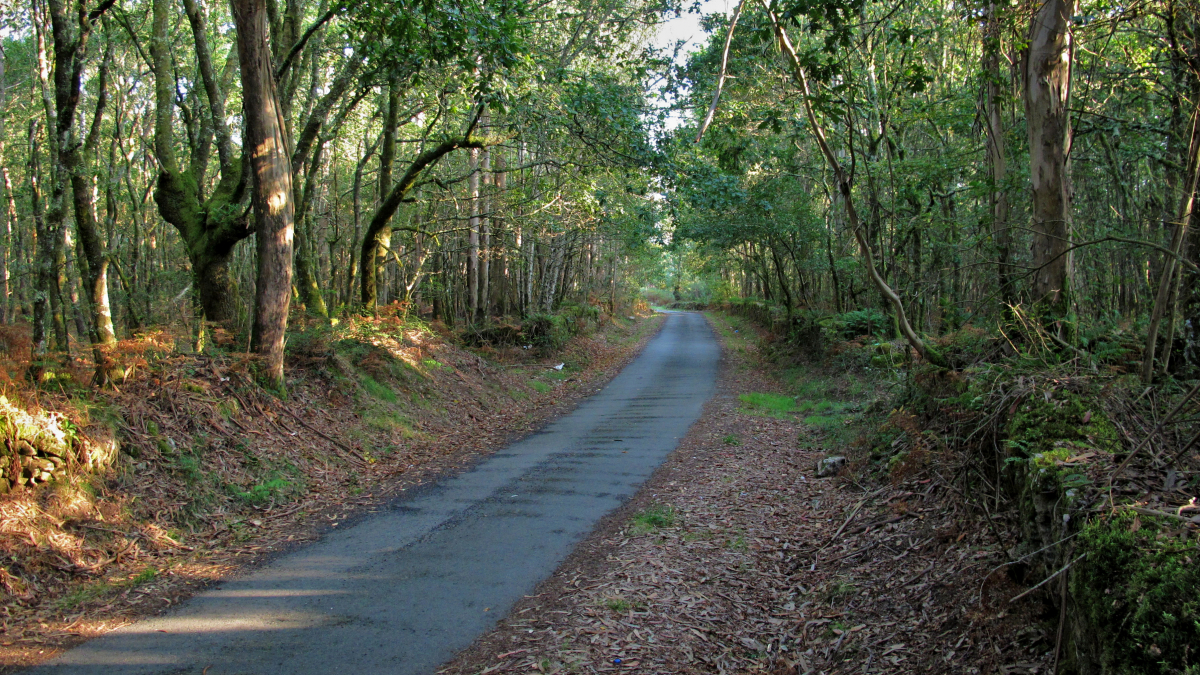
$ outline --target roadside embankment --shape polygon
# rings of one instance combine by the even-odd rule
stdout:
[[[573,407],[619,371],[661,325],[661,316],[598,318],[574,327],[577,336],[554,344],[463,347],[445,331],[395,317],[353,319],[339,326],[315,323],[289,336],[288,395],[281,398],[255,385],[248,359],[237,353],[179,354],[171,335],[155,334],[122,344],[123,356],[134,366],[132,376],[111,390],[97,391],[62,378],[57,387],[31,390],[9,381],[2,413],[10,461],[25,464],[21,450],[30,445],[35,460],[52,456],[64,459],[47,480],[25,481],[0,499],[0,582],[6,595],[0,632],[0,665],[13,666],[37,662],[76,642],[175,605],[195,590],[336,528],[420,484],[455,471]]]

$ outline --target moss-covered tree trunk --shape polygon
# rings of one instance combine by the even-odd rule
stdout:
[[[209,104],[210,125],[216,137],[221,176],[211,194],[205,199],[201,191],[202,176],[205,162],[192,161],[187,170],[182,169],[176,157],[172,138],[175,100],[175,84],[172,74],[168,24],[171,14],[169,0],[154,0],[152,8],[152,33],[149,48],[155,79],[155,119],[154,150],[160,168],[154,196],[160,215],[178,231],[186,248],[192,270],[193,282],[206,320],[219,323],[229,323],[237,319],[237,297],[230,262],[235,245],[251,233],[244,210],[246,200],[244,161],[234,157],[225,120],[224,95],[214,73],[200,9],[190,0],[185,3],[196,46],[196,53]]]

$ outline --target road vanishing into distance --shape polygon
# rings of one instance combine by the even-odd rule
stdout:
[[[261,675],[318,673],[428,675],[503,617],[516,601],[548,577],[603,516],[628,500],[677,445],[714,391],[720,349],[702,314],[672,312],[645,350],[610,383],[569,415],[487,458],[465,473],[446,479],[248,574],[195,596],[170,613],[136,623],[79,646],[26,673],[131,675],[152,674]]]

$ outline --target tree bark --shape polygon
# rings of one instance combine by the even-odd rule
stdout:
[[[8,323],[9,291],[9,244],[12,240],[14,223],[16,219],[13,201],[12,186],[7,166],[3,165],[4,135],[4,129],[5,115],[0,115],[0,174],[2,174],[3,186],[8,207],[4,224],[5,235],[0,243],[0,324]],[[5,76],[6,56],[0,44],[0,111],[5,110],[5,93],[6,81]]]
[[[469,157],[468,197],[470,204],[467,257],[468,306],[469,320],[473,322],[477,320],[479,311],[480,279],[479,251],[480,239],[480,184],[479,175],[480,169],[478,149],[470,149]]]
[[[276,89],[268,38],[266,0],[235,0],[232,4],[241,73],[246,139],[254,185],[252,196],[257,236],[258,268],[256,280],[255,314],[250,347],[263,359],[263,377],[276,389],[282,390],[285,340],[292,285],[293,238],[294,214],[292,172],[284,121]]]
[[[1069,252],[1071,221],[1070,186],[1067,164],[1070,147],[1070,117],[1068,109],[1072,63],[1071,21],[1075,11],[1075,0],[1046,0],[1033,17],[1029,34],[1029,50],[1026,56],[1024,78],[1026,117],[1029,139],[1032,193],[1031,206],[1033,237],[1032,250],[1033,276],[1032,299],[1046,321],[1056,324],[1060,339],[1066,336],[1067,320],[1071,312],[1070,278],[1072,257]]]
[[[27,376],[36,383],[41,380],[48,364],[50,346],[51,296],[58,290],[56,265],[58,233],[48,230],[42,202],[40,160],[40,149],[38,141],[38,122],[35,118],[29,122],[29,136],[28,173],[31,209],[36,241],[36,251],[34,261],[35,280],[32,307],[31,360]]]
[[[490,226],[491,220],[488,214],[491,209],[491,194],[488,187],[491,183],[491,159],[489,149],[485,148],[481,150],[482,155],[480,163],[480,182],[482,186],[482,196],[478,199],[480,216],[478,219],[480,252],[478,269],[479,287],[479,312],[477,320],[486,320],[491,310],[491,284],[490,280],[491,238]]]
[[[984,98],[987,146],[992,183],[991,204],[993,217],[992,226],[993,245],[997,258],[997,270],[1001,310],[1004,315],[1011,313],[1010,307],[1017,304],[1011,262],[1012,234],[1008,223],[1009,207],[1006,185],[1007,177],[1007,157],[1002,119],[1001,84],[1003,80],[1000,68],[1001,38],[1001,20],[999,5],[993,1],[988,8],[984,29],[983,66],[985,81]]]

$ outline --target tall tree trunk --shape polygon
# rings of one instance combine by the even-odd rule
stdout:
[[[57,293],[56,260],[57,255],[56,242],[61,238],[48,229],[42,202],[40,162],[40,149],[38,139],[38,121],[34,119],[29,122],[28,141],[28,174],[31,209],[36,241],[34,264],[35,279],[32,306],[31,360],[28,375],[35,382],[40,381],[48,363],[50,348],[51,295]]]
[[[1011,261],[1012,235],[1008,222],[1009,206],[1006,186],[1007,176],[1007,158],[1001,108],[1001,85],[1004,80],[1000,69],[1001,35],[1002,24],[999,5],[995,2],[990,2],[984,30],[983,65],[985,84],[984,98],[987,146],[992,184],[991,198],[993,243],[997,258],[999,296],[1004,314],[1012,312],[1008,308],[1016,304],[1016,298]]]
[[[488,187],[491,183],[491,152],[485,147],[481,152],[480,177],[483,188],[483,194],[480,200],[480,217],[477,222],[480,230],[479,291],[480,298],[478,320],[486,319],[490,311],[491,284],[490,279],[491,245],[490,218],[487,214],[491,209],[491,194]]]
[[[376,277],[379,267],[376,251],[380,248],[383,235],[390,230],[390,219],[415,185],[422,172],[434,165],[444,156],[461,147],[474,148],[483,147],[483,142],[470,139],[475,123],[471,123],[464,138],[444,141],[418,155],[413,161],[402,178],[396,182],[377,208],[366,229],[360,251],[361,279],[361,301],[364,308],[373,308],[377,302],[378,292]]]
[[[95,204],[94,157],[100,134],[100,126],[107,101],[107,75],[112,56],[110,44],[100,67],[98,77],[98,95],[91,128],[84,144],[68,149],[64,163],[70,172],[79,250],[83,251],[80,259],[87,304],[91,310],[91,337],[95,367],[94,382],[101,385],[124,376],[124,371],[112,361],[111,352],[117,341],[113,324],[108,281],[109,263],[106,238],[101,232],[97,221]]]
[[[4,222],[4,265],[0,272],[0,323],[6,323],[12,320],[14,314],[12,301],[14,293],[14,289],[10,287],[9,243],[15,244],[19,229],[13,184],[7,167],[0,167],[6,199],[6,216]],[[18,244],[11,248],[16,251],[20,251],[22,247]]]
[[[235,0],[232,4],[241,73],[246,138],[254,184],[252,197],[257,235],[258,269],[256,280],[255,313],[251,343],[252,349],[263,358],[263,375],[271,385],[280,390],[284,387],[283,371],[285,338],[292,287],[293,227],[294,214],[292,173],[284,122],[276,90],[268,38],[266,0]]]
[[[1068,108],[1072,67],[1072,46],[1071,21],[1075,11],[1075,0],[1046,0],[1033,18],[1029,34],[1029,50],[1025,61],[1024,84],[1026,117],[1029,139],[1032,193],[1031,210],[1033,235],[1032,262],[1034,269],[1032,299],[1045,319],[1057,325],[1055,329],[1060,338],[1065,338],[1069,329],[1067,321],[1071,312],[1071,257],[1069,253],[1071,224],[1070,183],[1067,164],[1070,147],[1070,117]]]
[[[12,240],[15,217],[15,205],[13,201],[12,186],[7,166],[3,164],[4,147],[5,97],[6,80],[5,76],[6,56],[0,44],[0,173],[3,179],[3,186],[8,207],[4,224],[4,235],[0,244],[0,324],[8,323],[9,317],[9,244]]]
[[[503,316],[508,314],[508,281],[509,273],[506,246],[507,235],[505,230],[504,219],[500,214],[499,204],[507,188],[504,153],[499,151],[496,156],[496,171],[493,178],[495,188],[491,208],[493,215],[491,216],[494,258],[491,303],[498,315]]]
[[[480,275],[479,255],[480,233],[480,210],[479,149],[472,149],[469,154],[468,198],[470,202],[470,211],[467,256],[468,305],[469,321],[476,321],[479,309]]]

